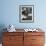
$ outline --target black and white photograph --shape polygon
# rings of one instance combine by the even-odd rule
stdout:
[[[30,22],[34,22],[34,5],[20,5],[19,8],[19,21],[22,22],[27,22],[25,23]]]

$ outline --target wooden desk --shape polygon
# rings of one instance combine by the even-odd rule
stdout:
[[[44,41],[45,37],[44,38],[45,34],[44,32],[26,32],[22,30],[18,30],[17,32],[3,32],[3,40],[2,45],[5,46],[44,46],[44,43],[45,39]]]

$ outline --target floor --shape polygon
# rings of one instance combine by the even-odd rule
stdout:
[[[2,44],[0,44],[0,46],[2,46]]]

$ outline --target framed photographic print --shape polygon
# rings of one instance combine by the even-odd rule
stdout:
[[[19,8],[19,21],[23,23],[35,22],[34,21],[34,5],[20,5]]]

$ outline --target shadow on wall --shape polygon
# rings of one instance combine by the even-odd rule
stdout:
[[[2,43],[2,38],[3,34],[1,34],[7,30],[4,30],[4,28],[6,28],[4,24],[0,24],[0,43]]]

